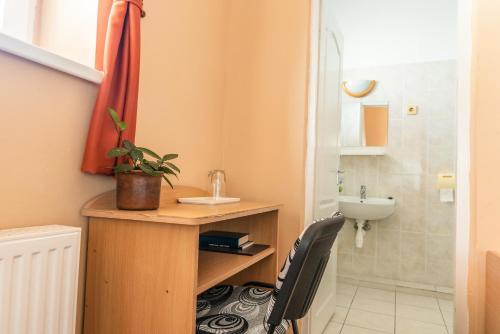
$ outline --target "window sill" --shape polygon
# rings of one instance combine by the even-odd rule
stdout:
[[[102,83],[103,73],[95,69],[71,60],[31,44],[22,41],[2,33],[0,33],[0,50],[51,68],[91,82],[98,84]]]

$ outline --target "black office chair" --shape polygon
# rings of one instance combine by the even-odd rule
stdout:
[[[250,282],[242,286],[220,285],[208,290],[198,297],[197,309],[196,334],[285,334],[291,324],[294,334],[299,334],[297,320],[303,318],[309,310],[314,298],[330,256],[331,249],[338,233],[344,224],[344,216],[336,212],[332,217],[320,220],[310,225],[296,241],[286,260],[275,285],[257,282]]]

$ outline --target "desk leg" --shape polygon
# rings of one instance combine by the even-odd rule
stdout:
[[[198,255],[198,227],[191,226],[96,218],[90,219],[89,234],[84,334],[133,334],[142,333],[161,334],[166,333],[192,334],[195,330],[195,316]]]

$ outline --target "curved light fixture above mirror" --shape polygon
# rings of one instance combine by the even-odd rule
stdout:
[[[369,94],[375,88],[376,82],[375,80],[351,80],[349,81],[345,81],[342,85],[344,92],[350,96],[358,98],[363,97]]]

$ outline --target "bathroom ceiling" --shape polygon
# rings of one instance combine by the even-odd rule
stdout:
[[[337,21],[344,38],[344,64],[346,68],[350,68],[453,59],[456,59],[457,0],[332,0],[335,8]]]

